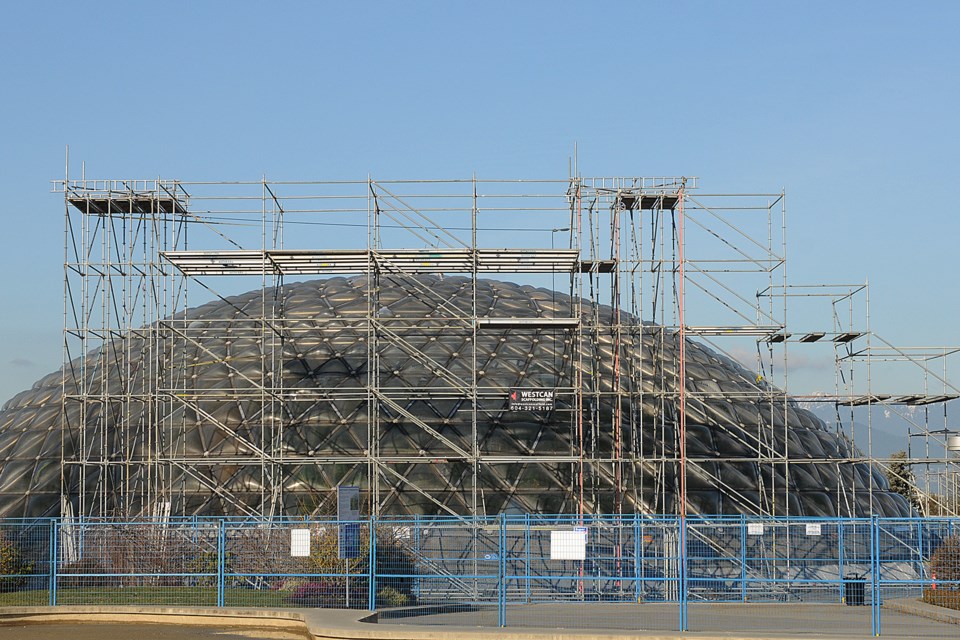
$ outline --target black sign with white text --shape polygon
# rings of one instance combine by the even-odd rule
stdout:
[[[555,389],[514,389],[510,391],[509,400],[509,410],[514,411],[552,411],[555,407]]]

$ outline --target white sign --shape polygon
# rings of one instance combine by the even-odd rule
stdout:
[[[821,536],[821,523],[806,523],[806,536]]]
[[[747,534],[753,536],[760,536],[764,534],[764,527],[763,523],[747,523]]]
[[[292,557],[306,557],[310,556],[310,529],[291,529],[291,538],[290,553]]]
[[[551,560],[586,560],[586,549],[587,535],[586,531],[551,531],[551,537],[550,556]]]

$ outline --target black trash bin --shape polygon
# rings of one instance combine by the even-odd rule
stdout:
[[[848,606],[865,606],[865,593],[866,581],[863,576],[858,576],[854,575],[845,577],[845,604]]]

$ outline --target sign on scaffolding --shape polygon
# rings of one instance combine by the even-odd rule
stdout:
[[[509,411],[552,411],[555,407],[555,397],[556,393],[555,389],[514,389],[510,391],[509,400]]]

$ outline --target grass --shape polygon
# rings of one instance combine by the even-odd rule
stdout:
[[[923,593],[923,602],[955,610],[960,610],[960,590],[942,589],[935,590],[931,589],[925,589]]]
[[[24,590],[0,592],[0,606],[44,606],[49,605],[49,592],[45,589],[41,590]]]
[[[216,606],[217,595],[215,587],[181,587],[142,586],[138,587],[94,587],[57,589],[57,605],[147,605],[170,606]],[[224,593],[225,607],[280,607],[295,606],[285,601],[286,593],[265,589],[228,589]],[[45,590],[26,590],[0,593],[0,606],[45,606],[49,604],[49,591]]]

